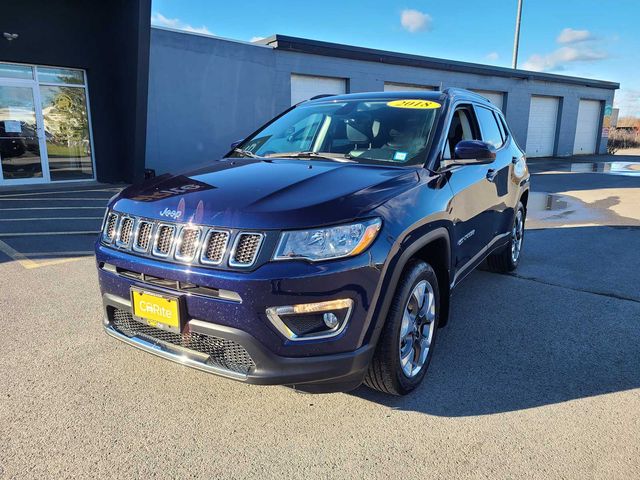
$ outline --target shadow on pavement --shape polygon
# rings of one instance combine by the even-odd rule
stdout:
[[[350,394],[396,409],[416,411],[439,416],[476,416],[526,409],[640,387],[640,300],[637,296],[640,274],[636,268],[626,268],[625,264],[639,265],[640,250],[631,248],[628,242],[633,238],[640,245],[640,229],[626,229],[626,237],[611,239],[611,227],[555,229],[528,232],[524,256],[518,273],[528,272],[535,280],[481,272],[473,273],[457,290],[452,301],[452,316],[448,326],[440,331],[431,366],[422,386],[408,397],[390,397],[361,387]],[[635,299],[625,300],[584,290],[579,283],[572,284],[571,273],[577,270],[586,287],[598,286],[598,278],[612,286],[628,283],[636,293]],[[585,240],[606,249],[597,257],[572,246],[576,235],[584,236]],[[629,245],[626,251],[606,251],[611,242]],[[573,248],[579,257],[565,259],[561,252]],[[581,261],[581,266],[573,265],[573,261]],[[550,265],[547,270],[540,262]]]

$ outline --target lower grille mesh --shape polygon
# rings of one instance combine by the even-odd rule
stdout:
[[[120,332],[129,337],[138,336],[145,337],[210,355],[206,363],[215,366],[238,373],[247,374],[255,365],[254,361],[245,349],[240,345],[230,340],[194,333],[185,333],[179,334],[155,328],[134,320],[132,314],[125,310],[109,308],[110,312],[109,316],[113,326]]]

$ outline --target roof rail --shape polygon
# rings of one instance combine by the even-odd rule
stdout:
[[[481,94],[467,89],[456,87],[448,87],[442,92],[451,95],[459,94],[472,96],[478,98],[480,98],[490,103],[492,102],[487,98]]]
[[[331,97],[337,95],[335,94],[320,94],[315,96],[314,96],[309,99],[310,100],[314,100],[322,98]]]

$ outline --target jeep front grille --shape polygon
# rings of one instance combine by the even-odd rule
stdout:
[[[109,315],[112,326],[121,333],[129,337],[140,337],[148,341],[169,344],[197,352],[209,356],[204,363],[225,369],[234,372],[246,374],[255,367],[255,363],[245,348],[233,341],[197,333],[174,333],[159,329],[140,322],[136,321],[130,312],[115,308],[109,308]]]
[[[232,268],[250,268],[256,264],[265,235],[261,232],[251,232],[223,229],[198,225],[160,221],[110,211],[107,216],[102,234],[102,242],[120,250],[132,251],[139,255],[184,263],[224,267],[225,263]]]
[[[237,236],[235,247],[233,250],[232,257],[229,263],[233,266],[240,266],[244,267],[251,266],[254,262],[257,256],[258,251],[263,239],[263,235],[259,233],[241,233]]]

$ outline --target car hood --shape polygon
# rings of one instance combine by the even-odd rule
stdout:
[[[139,185],[126,188],[111,204],[115,210],[145,217],[233,228],[266,229],[299,228],[336,223],[360,217],[418,182],[418,169],[298,159],[260,160],[259,159],[222,159],[205,168],[182,175],[163,175]]]

